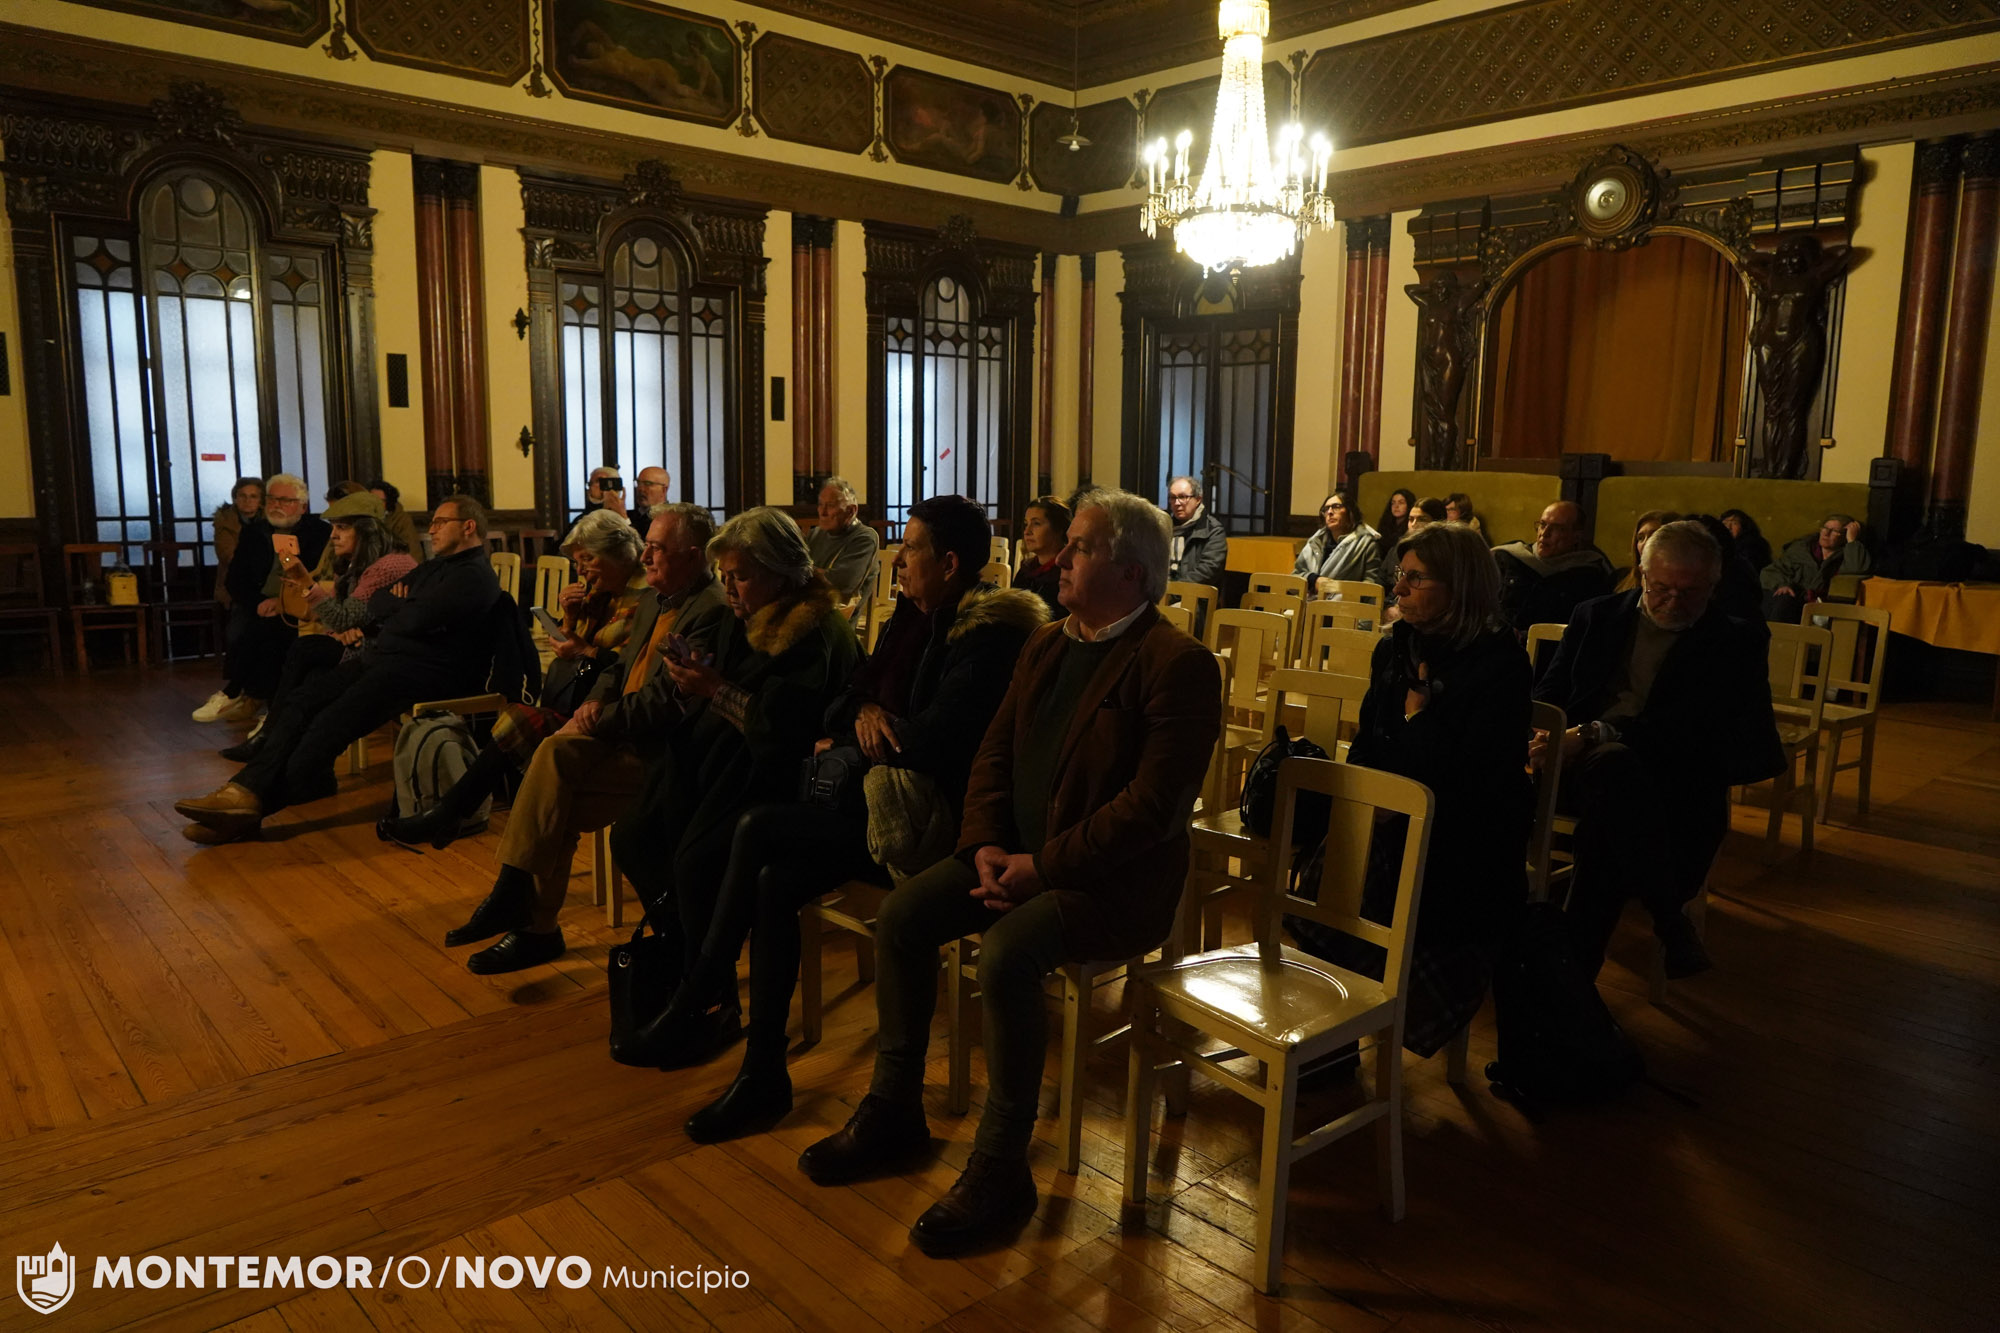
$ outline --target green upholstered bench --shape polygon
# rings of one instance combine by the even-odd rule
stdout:
[[[1390,494],[1397,488],[1408,488],[1420,498],[1444,499],[1452,492],[1462,492],[1471,497],[1484,534],[1494,546],[1516,540],[1533,541],[1536,521],[1545,507],[1561,498],[1561,479],[1553,474],[1438,470],[1372,472],[1362,475],[1358,499],[1364,519],[1373,525],[1380,516]]]

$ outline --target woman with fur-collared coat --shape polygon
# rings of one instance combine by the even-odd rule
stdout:
[[[847,684],[859,660],[859,648],[833,588],[814,567],[803,537],[793,520],[776,508],[750,509],[725,525],[709,543],[731,617],[721,623],[709,661],[679,655],[670,639],[664,662],[686,710],[660,753],[648,757],[649,771],[635,806],[613,829],[612,845],[619,867],[633,882],[655,932],[677,938],[685,972],[702,946],[721,884],[737,819],[750,806],[793,798],[801,763],[822,733],[822,717]]]

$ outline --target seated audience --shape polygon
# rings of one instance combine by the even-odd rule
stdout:
[[[1304,543],[1295,559],[1294,574],[1306,579],[1313,596],[1331,596],[1334,581],[1369,581],[1379,566],[1383,535],[1365,523],[1346,492],[1336,491],[1326,497],[1319,511],[1323,526]]]
[[[1058,598],[1060,571],[1054,560],[1066,543],[1072,516],[1070,508],[1054,496],[1044,496],[1026,506],[1020,541],[1022,560],[1012,580],[1012,586],[1032,591],[1044,601],[1052,617],[1065,615]]]
[[[1391,492],[1376,528],[1381,533],[1385,558],[1392,563],[1395,558],[1396,544],[1407,531],[1411,512],[1417,504],[1418,498],[1414,493],[1406,488],[1399,488]]]
[[[1740,552],[1735,535],[1721,519],[1709,514],[1686,515],[1684,520],[1699,523],[1717,543],[1722,555],[1723,572],[1715,593],[1714,602],[1724,615],[1741,619],[1757,628],[1765,624],[1762,614],[1763,593],[1759,583],[1759,567],[1751,565]]]
[[[829,732],[816,746],[894,773],[892,790],[870,779],[876,792],[864,805],[859,772],[850,799],[837,810],[797,802],[753,807],[737,821],[729,863],[706,940],[666,1011],[640,1034],[643,1061],[671,1066],[690,1063],[706,1054],[697,1010],[735,988],[735,969],[746,933],[750,940],[750,1023],[741,1073],[724,1095],[688,1122],[689,1135],[702,1143],[731,1138],[776,1121],[791,1109],[791,1085],[785,1069],[786,1027],[799,966],[799,908],[850,879],[886,884],[897,869],[923,869],[955,846],[959,809],[975,753],[1006,691],[1016,658],[1029,635],[1048,620],[1047,609],[1033,593],[976,582],[987,561],[990,529],[983,507],[964,497],[943,495],[913,505],[898,558],[903,596],[876,649],[827,716]]]
[[[604,465],[593,469],[587,479],[584,507],[575,515],[577,520],[602,509],[629,519],[623,479],[617,466]]]
[[[1427,526],[1401,540],[1397,591],[1401,617],[1374,651],[1368,688],[1347,762],[1409,777],[1431,788],[1435,803],[1419,913],[1403,1045],[1425,1057],[1441,1048],[1478,1013],[1503,933],[1527,894],[1523,848],[1532,822],[1532,786],[1525,774],[1530,726],[1531,669],[1512,630],[1500,617],[1498,572],[1483,539],[1461,523]],[[1303,919],[1287,921],[1306,950],[1379,980],[1387,958],[1380,947]],[[1386,925],[1392,919],[1399,858],[1371,857],[1362,903],[1362,915]],[[1375,831],[1375,851],[1401,847],[1404,819]]]
[[[1227,537],[1225,527],[1206,511],[1201,483],[1194,476],[1181,476],[1171,479],[1168,492],[1168,510],[1172,518],[1170,580],[1212,586],[1220,590],[1227,559]]]
[[[648,466],[640,469],[635,479],[633,502],[626,516],[635,533],[642,535],[649,530],[652,511],[667,503],[671,486],[671,476],[667,470],[658,466]]]
[[[1019,1227],[1036,1208],[1036,1188],[1028,1164],[1048,1034],[1043,978],[1064,962],[1132,958],[1162,944],[1171,929],[1188,863],[1187,822],[1221,725],[1221,682],[1213,654],[1165,622],[1155,609],[1168,579],[1170,529],[1165,515],[1135,495],[1100,490],[1081,499],[1060,564],[1066,619],[1038,630],[1021,653],[1010,687],[974,761],[956,855],[911,878],[887,897],[877,923],[878,1050],[871,1089],[842,1130],[805,1150],[799,1167],[822,1186],[851,1182],[909,1160],[930,1146],[921,1095],[942,944],[977,931],[989,1089],[970,1162],[950,1191],[915,1223],[911,1238],[929,1255],[953,1254]]]
[[[267,724],[264,746],[235,777],[210,795],[177,802],[175,809],[194,822],[183,833],[195,842],[229,842],[255,833],[265,817],[289,805],[320,799],[336,791],[334,763],[347,746],[421,700],[460,696],[477,690],[485,681],[493,656],[493,609],[501,594],[485,548],[486,513],[475,499],[455,495],[438,504],[432,522],[434,557],[403,581],[374,594],[369,605],[378,625],[373,650],[300,687]],[[274,484],[266,492],[275,498],[280,488]]]
[[[231,608],[232,602],[227,589],[227,574],[244,527],[257,518],[263,506],[263,480],[259,477],[239,477],[232,489],[230,502],[217,508],[212,517],[213,537],[216,553],[216,565],[213,596],[225,611]]]
[[[381,501],[384,509],[386,526],[396,547],[420,562],[424,557],[422,544],[409,512],[400,506],[400,490],[385,480],[377,479],[367,483],[367,489]]]
[[[1583,511],[1572,501],[1558,501],[1546,507],[1538,521],[1535,543],[1512,542],[1493,549],[1500,574],[1503,615],[1519,634],[1535,623],[1566,623],[1579,603],[1610,593],[1613,584],[1611,565],[1604,555],[1585,540]]]
[[[1636,521],[1630,549],[1632,564],[1621,571],[1613,591],[1621,593],[1631,591],[1638,587],[1640,577],[1639,558],[1647,539],[1664,524],[1682,519],[1683,515],[1663,510],[1650,510],[1641,514]]]
[[[1738,554],[1758,572],[1771,563],[1772,553],[1770,543],[1763,535],[1755,519],[1743,510],[1731,508],[1720,514],[1720,520],[1733,536]]]
[[[322,516],[331,523],[331,536],[319,566],[311,571],[288,554],[280,558],[285,578],[310,610],[299,626],[298,637],[286,655],[279,682],[270,702],[273,710],[281,709],[296,689],[366,650],[366,634],[375,622],[369,603],[376,592],[395,584],[415,570],[417,562],[392,544],[377,499],[365,490],[333,501]],[[266,742],[267,731],[263,729],[220,752],[221,757],[243,764],[255,756]]]
[[[1580,605],[1533,696],[1563,708],[1572,726],[1559,738],[1539,737],[1530,751],[1538,757],[1551,743],[1562,746],[1561,809],[1577,817],[1575,882],[1569,906],[1583,955],[1595,972],[1627,898],[1637,896],[1651,914],[1669,977],[1691,976],[1711,963],[1683,908],[1702,885],[1728,826],[1728,788],[1773,777],[1785,767],[1773,716],[1766,662],[1766,636],[1756,624],[1728,617],[1713,601],[1723,571],[1719,546],[1700,523],[1683,521],[1665,525],[1650,538],[1641,556],[1642,588]]]
[[[1446,502],[1446,521],[1461,523],[1465,525],[1485,542],[1487,541],[1482,524],[1475,512],[1472,499],[1467,493],[1449,493]]]
[[[870,525],[858,521],[858,500],[850,484],[838,476],[829,477],[818,494],[818,525],[805,535],[813,566],[822,572],[834,589],[838,600],[852,612],[868,594],[881,544],[879,533]]]
[[[480,974],[505,973],[551,961],[566,949],[557,919],[567,894],[571,865],[580,835],[609,826],[629,809],[643,788],[649,760],[665,752],[670,734],[685,721],[675,682],[665,667],[667,647],[676,635],[692,656],[707,656],[727,615],[721,588],[710,572],[707,546],[714,533],[713,518],[704,507],[677,503],[656,507],[642,552],[648,595],[640,597],[623,653],[597,676],[586,699],[560,728],[532,751],[501,837],[495,885],[465,923],[445,934],[451,948],[504,936],[496,945],[469,956],[467,969]]]
[[[669,731],[663,751],[651,758],[641,796],[613,827],[612,846],[620,867],[632,881],[655,933],[671,937],[682,961],[681,975],[692,973],[714,914],[738,820],[751,807],[793,800],[798,790],[800,765],[822,734],[825,712],[847,687],[859,659],[857,640],[826,576],[814,567],[804,536],[788,514],[765,506],[730,519],[709,543],[730,613],[717,627],[711,661],[670,656],[664,665],[686,706],[686,717]],[[727,988],[703,997],[688,1022],[687,1047],[713,1051],[740,1034],[740,1009],[732,969]]]
[[[1384,543],[1387,548],[1375,573],[1375,580],[1384,590],[1385,622],[1393,622],[1398,619],[1395,589],[1401,573],[1401,559],[1399,550],[1392,544]],[[1445,522],[1446,502],[1433,498],[1424,498],[1413,503],[1406,520],[1405,535],[1422,530],[1431,524]]]
[[[1799,624],[1806,606],[1824,599],[1834,578],[1844,575],[1868,575],[1873,565],[1868,549],[1849,539],[1849,525],[1856,521],[1844,514],[1827,515],[1816,533],[1793,540],[1761,573],[1761,583],[1766,593],[1764,613],[1768,621]]]
[[[264,485],[265,504],[258,517],[244,525],[229,570],[227,588],[232,604],[230,628],[226,636],[223,693],[229,701],[205,718],[198,712],[196,720],[247,721],[274,695],[305,605],[294,594],[291,607],[286,605],[286,584],[273,541],[296,540],[298,564],[309,570],[317,566],[331,533],[325,520],[307,512],[305,482],[291,474],[275,474]]]
[[[537,704],[511,703],[501,710],[491,728],[491,743],[429,812],[382,818],[377,831],[385,839],[410,843],[429,840],[438,849],[446,848],[481,804],[501,791],[508,778],[525,770],[543,740],[557,732],[591,694],[600,675],[615,668],[626,649],[650,581],[641,561],[642,540],[631,524],[613,512],[600,509],[579,520],[560,547],[574,565],[577,577],[565,587],[560,600],[562,638],[551,637],[554,657]]]

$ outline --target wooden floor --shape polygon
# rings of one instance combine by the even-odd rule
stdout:
[[[492,836],[422,855],[374,839],[387,762],[343,781],[339,798],[283,816],[260,843],[200,850],[180,838],[171,800],[214,787],[231,769],[212,752],[234,733],[187,720],[213,679],[198,666],[0,683],[0,1260],[61,1246],[85,1259],[75,1298],[51,1319],[0,1293],[0,1328],[571,1328],[1078,1329],[1992,1329],[2000,1302],[2000,1114],[2000,729],[1972,706],[1903,705],[1884,722],[1870,821],[1854,828],[1851,773],[1813,858],[1762,865],[1760,811],[1738,810],[1709,922],[1716,972],[1676,987],[1664,1010],[1644,1001],[1645,936],[1629,919],[1603,983],[1658,1080],[1616,1105],[1529,1123],[1475,1077],[1494,1051],[1490,1012],[1472,1034],[1473,1088],[1451,1089],[1440,1061],[1409,1061],[1408,1218],[1390,1226],[1376,1209],[1370,1136],[1334,1146],[1298,1169],[1282,1299],[1247,1286],[1256,1125],[1235,1096],[1198,1085],[1192,1115],[1161,1130],[1150,1228],[1122,1233],[1116,1221],[1122,1062],[1110,1051],[1095,1066],[1081,1176],[1055,1175],[1038,1148],[1043,1209],[1013,1248],[959,1262],[929,1262],[907,1246],[906,1225],[955,1178],[974,1125],[931,1101],[939,1159],[919,1174],[840,1191],[814,1188],[794,1168],[797,1151],[842,1121],[867,1079],[873,1001],[837,948],[827,1040],[794,1058],[799,1108],[774,1135],[697,1149],[679,1126],[731,1078],[736,1058],[670,1075],[609,1062],[601,969],[612,934],[588,906],[586,865],[573,885],[568,958],[524,978],[474,978],[439,940],[491,881]],[[581,1255],[595,1270],[587,1289],[89,1289],[95,1255],[398,1257]],[[606,1288],[603,1267],[740,1270],[747,1286],[709,1293]]]

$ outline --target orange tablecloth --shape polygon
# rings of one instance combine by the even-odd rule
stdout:
[[[1892,632],[1911,636],[1936,647],[2000,655],[2000,584],[1968,584],[1921,582],[1872,577],[1861,583],[1860,603],[1890,610]]]
[[[1241,573],[1275,573],[1290,574],[1293,570],[1298,551],[1303,542],[1301,538],[1264,536],[1231,536],[1228,540],[1226,569]]]

